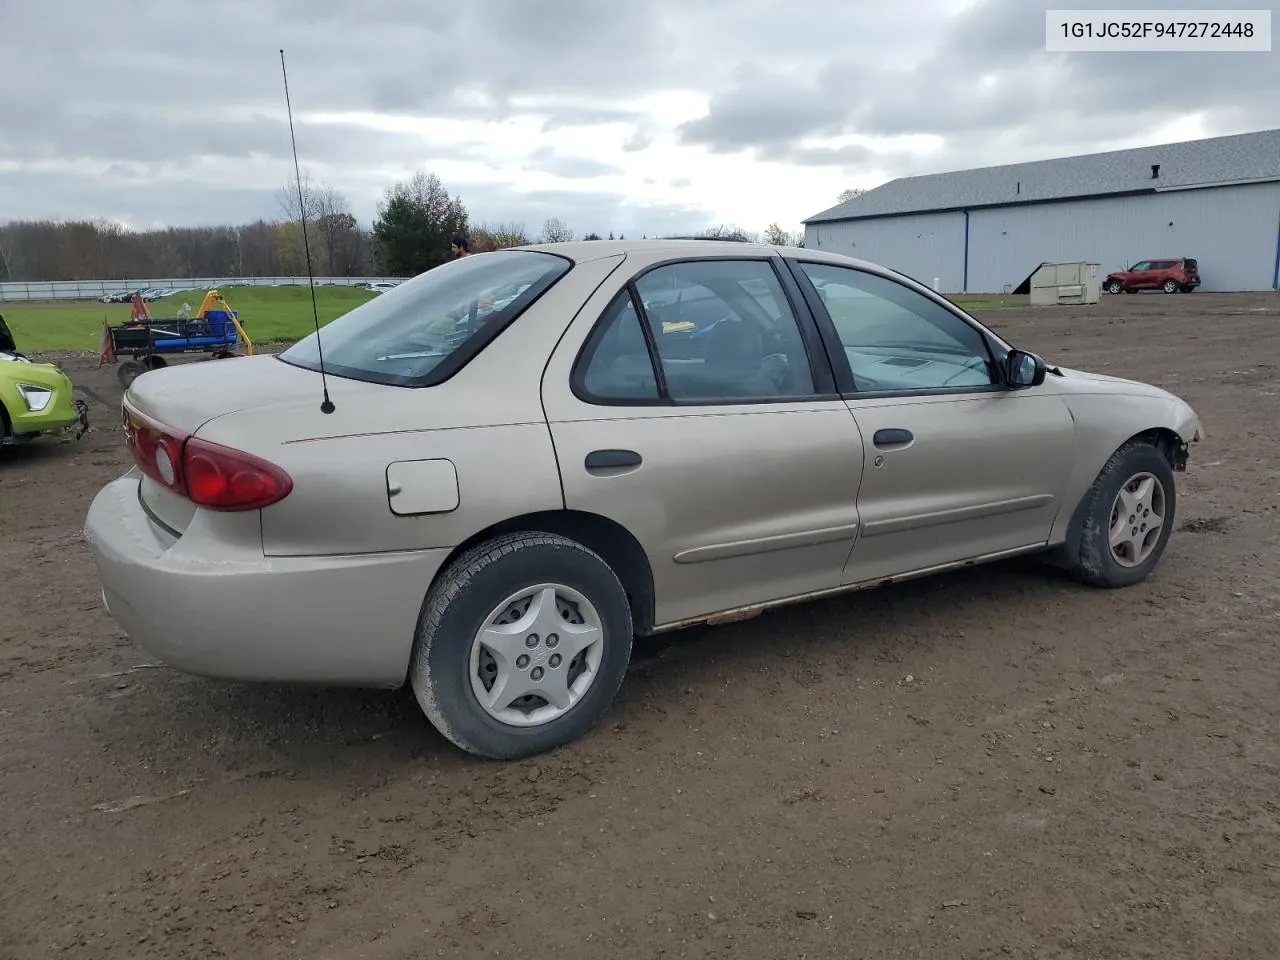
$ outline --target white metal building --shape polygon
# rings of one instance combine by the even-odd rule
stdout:
[[[805,246],[844,253],[886,265],[931,286],[936,277],[943,292],[997,293],[1015,291],[1043,261],[1083,261],[1099,263],[1104,274],[1146,258],[1197,258],[1203,291],[1252,291],[1280,289],[1280,129],[1058,159],[896,179],[805,220]]]

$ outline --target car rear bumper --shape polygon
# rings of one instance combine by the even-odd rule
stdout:
[[[394,688],[404,683],[424,592],[449,552],[445,549],[333,557],[264,557],[260,550],[213,537],[197,515],[185,534],[177,539],[149,518],[139,501],[137,473],[131,472],[104,487],[91,504],[83,530],[100,575],[104,603],[115,621],[135,641],[159,659],[188,673],[227,680],[319,683]]]

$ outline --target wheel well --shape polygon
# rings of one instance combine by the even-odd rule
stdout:
[[[629,600],[635,632],[641,636],[651,631],[654,623],[655,601],[652,569],[642,546],[628,530],[617,522],[597,514],[571,510],[552,510],[518,516],[481,530],[456,547],[441,568],[442,573],[462,553],[497,536],[518,532],[539,532],[559,535],[575,541],[598,554],[613,570],[623,585]]]
[[[4,403],[0,401],[0,437],[7,436],[11,429],[11,421]]]
[[[1188,446],[1174,430],[1162,427],[1149,430],[1135,435],[1127,440],[1125,444],[1137,441],[1149,443],[1157,449],[1167,460],[1175,471],[1185,470],[1188,457]]]

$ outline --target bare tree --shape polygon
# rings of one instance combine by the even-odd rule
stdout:
[[[840,193],[838,197],[838,202],[843,203],[862,195],[866,192],[863,188],[848,188]]]
[[[731,225],[717,225],[699,232],[695,237],[703,239],[721,239],[748,242],[759,242],[760,238],[759,234],[745,230],[739,227]]]
[[[532,241],[523,223],[515,222],[482,224],[472,230],[471,239],[474,251],[477,233],[486,235],[493,249],[500,249],[528,244]]]
[[[795,233],[785,230],[775,222],[768,225],[764,233],[763,241],[768,244],[778,246],[798,247],[803,245],[804,236],[803,232]]]
[[[561,219],[554,217],[545,221],[542,233],[543,242],[550,243],[569,242],[575,239],[575,234]]]
[[[352,260],[352,252],[358,245],[354,237],[357,225],[345,195],[329,183],[315,181],[305,170],[300,178],[292,178],[277,191],[277,201],[288,225],[297,225],[305,212],[307,238],[310,242],[313,263],[330,276],[347,275],[342,265]],[[301,233],[295,228],[277,233],[278,238],[290,248],[302,242]],[[299,263],[291,248],[285,259],[292,263]]]
[[[300,181],[297,177],[292,177],[276,191],[277,202],[285,222],[299,222],[304,212],[307,222],[315,222],[321,215],[321,194],[325,188],[314,180],[308,171],[303,170]],[[299,201],[299,181],[301,185],[301,207]]]
[[[16,261],[18,246],[19,225],[11,222],[0,226],[0,268],[3,268],[5,280],[13,280],[20,269],[20,265]]]

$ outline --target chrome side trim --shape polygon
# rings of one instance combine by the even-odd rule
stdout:
[[[994,516],[1034,509],[1052,503],[1055,499],[1052,494],[1040,494],[1007,500],[914,515],[867,522],[863,523],[863,537],[869,537]]]
[[[815,545],[853,538],[859,527],[857,523],[833,527],[691,548],[676,553],[673,559],[675,563],[686,564],[713,561]]]

